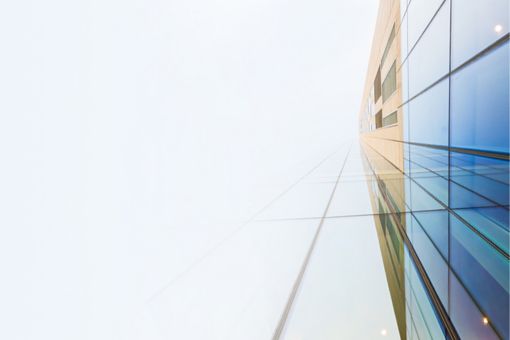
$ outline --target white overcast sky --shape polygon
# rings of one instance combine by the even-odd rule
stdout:
[[[149,339],[142,326],[135,337],[129,330],[131,317],[147,298],[178,275],[183,275],[203,254],[345,140],[357,136],[357,120],[378,4],[377,0],[76,0],[1,0],[0,7],[0,333],[1,339]]]

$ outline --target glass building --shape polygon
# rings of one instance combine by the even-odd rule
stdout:
[[[465,339],[509,339],[509,28],[509,2],[505,0],[403,0],[381,2],[361,110],[359,117],[362,148],[367,174],[376,178],[368,184],[376,223],[388,281],[401,338],[414,339],[460,338]]]
[[[431,339],[509,339],[509,0],[381,0],[359,117],[360,143],[347,143],[317,163],[250,220],[235,230],[178,281],[154,295],[145,306],[147,328],[155,327],[161,336],[154,339],[180,339],[182,334],[194,339],[246,340]],[[204,283],[197,291],[196,282]]]

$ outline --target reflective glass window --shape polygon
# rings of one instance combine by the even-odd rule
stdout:
[[[455,68],[509,32],[509,0],[452,0],[452,68]]]
[[[374,231],[376,227],[372,215],[363,217],[331,219],[326,221],[301,285],[300,292],[295,299],[282,339],[292,340],[297,339],[373,339],[380,336],[381,327],[386,329],[388,337],[399,338],[399,332],[385,272],[382,263],[382,256],[377,235]],[[350,236],[345,238],[345,228],[348,228]],[[339,320],[350,320],[346,323],[339,323]]]
[[[449,6],[442,6],[440,10],[427,30],[416,46],[411,52],[408,58],[409,68],[409,95],[411,98],[449,72]]]
[[[408,82],[408,63],[406,62],[402,64],[399,70],[401,79],[402,103],[406,103],[409,99]]]
[[[410,148],[410,161],[417,165],[417,170],[412,173],[413,177],[429,177],[437,175],[448,179],[449,172],[448,161],[448,151],[444,150],[436,150],[431,148],[412,145]],[[423,174],[418,173],[419,168]],[[430,173],[433,172],[434,174]]]
[[[439,210],[443,208],[433,196],[432,196],[413,180],[405,181],[405,185],[409,187],[406,188],[406,202],[411,210],[412,211],[437,210]]]
[[[447,305],[448,301],[448,267],[444,259],[438,249],[432,241],[430,237],[419,222],[414,218],[410,220],[407,232],[415,250],[429,277],[443,305]],[[447,232],[448,224],[441,226],[443,230]]]
[[[413,142],[437,145],[448,145],[448,80],[447,78],[408,103],[409,131],[409,140]]]
[[[403,127],[403,139],[405,142],[409,141],[409,125],[408,108],[408,104],[406,104],[402,106],[402,113],[403,123],[402,121]]]
[[[455,217],[451,216],[451,246],[450,250],[451,258],[451,265],[461,282],[471,294],[476,301],[497,330],[506,338],[508,338],[509,316],[509,271],[508,260],[492,246],[480,237]]]
[[[414,180],[419,184],[432,195],[438,200],[445,205],[448,205],[448,181],[444,178],[438,176],[434,176],[428,177],[419,177]],[[410,171],[413,172],[413,170]]]
[[[413,215],[423,228],[434,244],[438,249],[446,260],[448,257],[448,223],[449,215],[445,209],[444,211],[420,212],[414,212]]]
[[[487,207],[494,206],[494,204],[482,196],[477,193],[470,190],[452,181],[451,180],[449,189],[450,193],[450,208],[464,208]]]
[[[510,252],[509,247],[510,242],[508,226],[509,216],[509,211],[502,207],[488,207],[486,208],[458,209],[454,211],[486,237],[503,250],[508,253]]]
[[[474,173],[478,175],[482,175],[508,185],[510,182],[510,177],[509,179],[510,171],[509,162],[506,160],[502,160],[494,158],[485,157],[462,153],[452,152],[451,157],[452,170],[456,171],[459,169]]]
[[[412,48],[420,36],[425,30],[427,26],[430,22],[438,9],[443,2],[443,0],[412,0],[409,5],[407,14],[408,18],[408,26],[409,48]],[[448,0],[443,7],[449,7]]]
[[[402,60],[403,60],[407,57],[408,53],[408,30],[407,28],[408,24],[407,15],[405,15],[400,26],[401,42],[401,50]]]
[[[409,0],[400,0],[400,17],[402,18],[404,15],[407,9],[408,1]]]
[[[506,184],[482,175],[478,175],[467,171],[462,173],[456,172],[451,178],[454,182],[468,189],[478,193],[496,204],[505,206],[509,204],[509,186]]]
[[[410,313],[417,331],[421,338],[434,339],[445,339],[443,326],[439,320],[434,307],[427,292],[406,247],[405,249],[405,279],[406,298],[409,309],[408,308],[408,313]]]
[[[453,75],[452,74],[451,95],[451,138],[452,146],[480,150],[509,153],[509,65],[508,42]]]
[[[500,339],[496,334],[491,325],[486,325],[483,323],[483,319],[487,315],[483,315],[462,284],[458,280],[455,275],[450,274],[450,310],[449,314],[462,340],[463,339],[476,339],[493,340]]]

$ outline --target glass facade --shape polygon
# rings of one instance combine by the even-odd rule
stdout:
[[[451,76],[451,145],[457,147],[478,150],[504,153],[508,154],[509,150],[508,130],[509,126],[509,103],[508,99],[509,87],[509,45],[508,41],[490,50],[477,60],[467,65]]]
[[[382,256],[391,258],[384,263],[389,282],[399,282],[399,298],[393,300],[395,313],[401,313],[405,322],[401,329],[401,338],[414,339],[460,338],[465,339],[510,339],[509,326],[509,199],[510,195],[509,184],[509,72],[509,2],[505,0],[447,0],[443,1],[401,0],[396,35],[400,40],[397,79],[401,100],[397,108],[402,115],[397,124],[399,128],[391,137],[378,131],[360,131],[367,174],[376,178],[369,185],[373,209],[381,214],[375,218],[381,240],[387,238],[395,240],[381,247]],[[383,112],[396,109],[381,103]],[[371,57],[378,63],[376,54]]]
[[[248,222],[231,233],[213,253],[196,264],[200,271],[191,272],[170,289],[164,290],[149,305],[152,318],[165,338],[179,338],[176,334],[200,333],[194,338],[237,339],[335,340],[340,339],[509,339],[510,258],[509,207],[510,200],[509,131],[509,59],[508,0],[402,0],[381,2],[359,115],[360,143],[346,144],[322,160],[266,206]],[[188,323],[170,322],[175,315],[183,315],[175,300],[194,308]],[[223,322],[223,314],[236,320],[229,335],[215,333],[216,326]],[[191,288],[191,279],[208,283],[202,292]],[[208,322],[207,333],[196,326],[196,314]],[[240,300],[237,308],[225,303],[226,298]],[[203,300],[209,301],[207,309],[200,308]]]

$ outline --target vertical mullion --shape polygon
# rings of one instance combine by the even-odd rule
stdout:
[[[449,7],[449,58],[448,81],[448,208],[452,209],[451,200],[451,133],[451,70],[452,66],[451,62],[452,46],[452,14],[453,4],[452,4],[454,0],[450,0]],[[449,214],[448,219],[448,300],[447,298],[448,303],[447,310],[449,314],[451,311],[451,245],[451,214]]]

